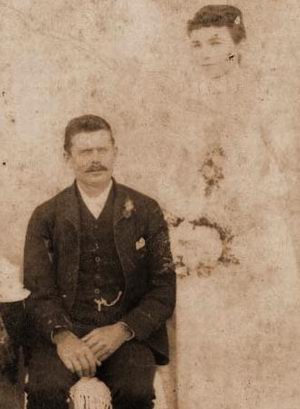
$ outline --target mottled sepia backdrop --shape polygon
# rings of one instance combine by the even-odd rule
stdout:
[[[193,62],[189,40],[186,33],[186,23],[198,9],[208,3],[198,0],[54,0],[1,0],[1,18],[0,65],[1,69],[0,110],[1,163],[0,235],[1,253],[13,262],[21,264],[26,223],[34,207],[73,181],[64,163],[62,152],[64,126],[72,117],[86,113],[97,114],[106,118],[112,125],[120,152],[115,176],[118,180],[159,199],[168,220],[178,275],[178,303],[175,317],[170,325],[173,357],[171,369],[163,374],[159,393],[161,408],[168,400],[170,409],[177,404],[180,409],[204,408],[209,409],[298,409],[300,404],[299,380],[300,376],[299,264],[300,260],[299,133],[299,26],[300,8],[297,0],[259,0],[227,2],[241,8],[248,37],[243,45],[241,66],[237,73],[211,84]]]

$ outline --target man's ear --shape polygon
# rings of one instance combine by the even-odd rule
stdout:
[[[66,163],[67,164],[69,164],[69,161],[71,157],[71,155],[68,151],[64,151],[63,156]]]
[[[118,154],[118,148],[115,144],[114,149],[114,160],[116,161]]]

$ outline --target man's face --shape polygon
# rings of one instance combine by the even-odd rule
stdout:
[[[68,162],[75,174],[76,179],[84,185],[96,187],[106,186],[112,177],[113,169],[117,153],[117,148],[113,145],[109,131],[103,130],[98,130],[100,131],[78,133],[72,137],[70,152],[65,154]]]
[[[237,58],[237,47],[232,39],[228,27],[215,27],[211,26],[193,30],[190,36],[193,55],[193,59],[196,65],[201,67],[202,72],[212,78],[216,78],[221,77],[226,74],[235,63]]]

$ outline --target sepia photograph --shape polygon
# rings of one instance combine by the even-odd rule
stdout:
[[[1,0],[1,78],[0,239],[0,409],[299,409],[300,337],[300,122],[299,118],[300,8],[297,0],[233,1],[171,0]]]

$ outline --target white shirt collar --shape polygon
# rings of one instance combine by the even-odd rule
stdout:
[[[99,217],[104,207],[109,195],[110,191],[112,187],[112,180],[110,180],[110,182],[108,186],[97,196],[93,197],[89,197],[83,190],[80,186],[80,185],[77,181],[77,186],[81,196],[84,202],[88,208],[95,218]]]

